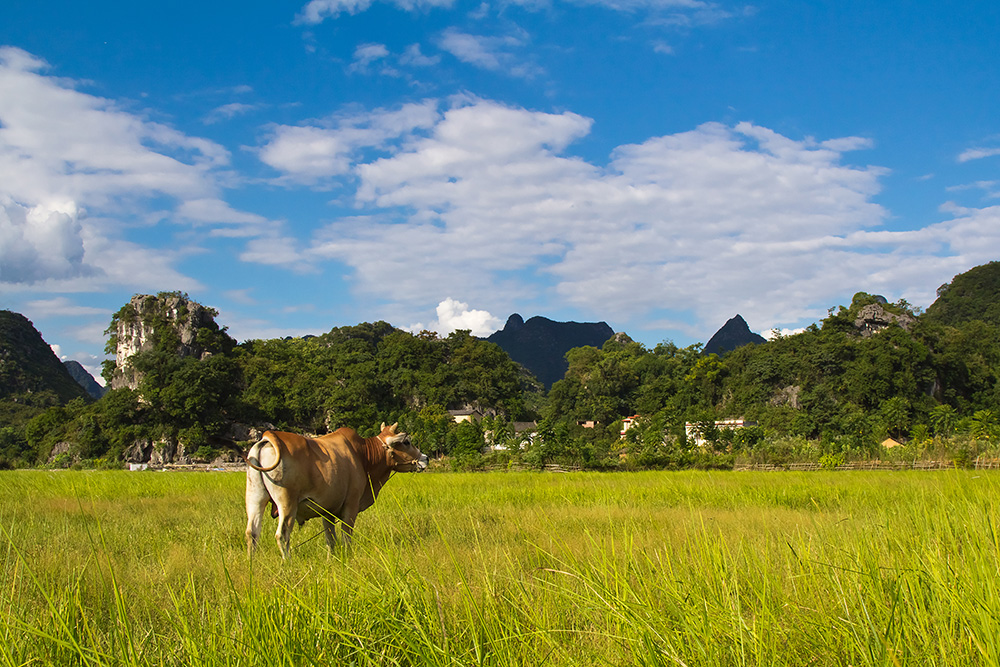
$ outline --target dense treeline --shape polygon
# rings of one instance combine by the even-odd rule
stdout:
[[[212,445],[237,422],[319,434],[346,424],[370,434],[381,421],[399,421],[426,451],[464,467],[515,462],[537,465],[552,462],[598,467],[646,467],[731,466],[736,459],[779,462],[799,458],[835,463],[846,458],[948,456],[961,462],[994,448],[1000,433],[1000,315],[993,297],[1000,292],[1000,264],[992,263],[955,277],[925,314],[914,313],[909,305],[862,293],[801,333],[743,347],[720,356],[666,342],[649,349],[620,333],[602,346],[574,348],[567,354],[568,372],[548,392],[495,345],[460,331],[443,338],[429,332],[413,335],[381,322],[339,328],[313,338],[249,341],[238,345],[215,325],[197,333],[209,353],[201,357],[177,356],[178,342],[169,327],[159,326],[154,347],[132,359],[143,380],[136,389],[115,389],[95,403],[79,398],[63,405],[43,394],[0,405],[0,465],[45,463],[63,442],[61,460],[98,459],[114,465],[137,441],[180,441],[195,458],[209,459],[218,452]],[[475,408],[484,415],[479,422],[455,423],[448,409]],[[758,425],[737,430],[717,429],[715,421],[741,417]],[[862,323],[864,313],[874,307],[884,318],[876,329]],[[880,443],[891,437],[904,445],[888,453]],[[622,419],[639,416],[622,438]]]
[[[199,357],[178,355],[179,339],[175,329],[165,321],[155,321],[148,327],[153,333],[152,347],[129,360],[141,380],[135,389],[117,388],[95,403],[79,398],[61,406],[50,401],[19,411],[13,425],[0,430],[0,464],[21,465],[47,460],[59,443],[71,443],[62,460],[78,458],[117,462],[136,442],[178,441],[199,459],[214,456],[213,440],[227,436],[233,423],[272,426],[279,429],[320,433],[348,424],[366,432],[380,422],[408,419],[411,426],[433,434],[440,420],[452,421],[447,408],[472,407],[507,421],[527,417],[526,396],[539,385],[496,346],[460,330],[443,339],[427,331],[415,336],[382,322],[337,328],[321,336],[302,339],[254,340],[238,345],[221,328],[207,327],[197,333],[206,353]],[[117,314],[108,333],[114,332],[118,320],[131,315],[124,309]],[[450,451],[451,437],[443,439],[438,452]],[[104,368],[109,382],[115,371],[113,362]],[[113,334],[107,348],[112,352],[117,342]]]

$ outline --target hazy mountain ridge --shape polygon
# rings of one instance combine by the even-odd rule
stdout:
[[[737,349],[747,344],[758,344],[766,342],[765,338],[751,331],[749,327],[741,315],[737,315],[726,322],[711,338],[703,349],[704,354],[720,354]]]
[[[64,365],[74,380],[78,382],[92,398],[98,399],[104,396],[108,392],[108,388],[100,385],[90,373],[78,362],[74,360],[63,361]]]
[[[516,362],[528,369],[547,389],[564,375],[568,367],[565,355],[572,348],[586,346],[600,347],[616,333],[606,322],[587,323],[571,322],[558,322],[539,316],[532,317],[526,321],[516,312],[509,317],[503,329],[487,337],[487,341],[497,344]]]

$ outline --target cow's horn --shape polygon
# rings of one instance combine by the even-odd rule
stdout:
[[[385,430],[386,426],[385,422],[382,422],[380,427],[380,431],[383,430]]]

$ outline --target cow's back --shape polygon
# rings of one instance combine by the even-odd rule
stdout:
[[[291,494],[298,503],[298,521],[321,515],[311,503],[303,501],[313,501],[326,512],[336,514],[350,498],[359,498],[364,492],[366,477],[364,469],[351,442],[350,434],[342,433],[345,429],[341,429],[334,433],[316,438],[310,438],[287,432],[265,432],[264,437],[271,441],[280,440],[278,446],[283,448],[281,462],[272,472],[264,474],[272,486],[277,486]],[[273,452],[266,453],[261,450],[261,463],[265,466],[273,462]]]

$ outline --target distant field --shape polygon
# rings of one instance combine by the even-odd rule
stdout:
[[[294,560],[282,564],[273,540],[274,520],[268,520],[262,549],[250,566],[243,541],[243,475],[235,473],[0,472],[0,664],[217,665],[925,665],[1000,665],[1000,473],[992,471],[763,473],[759,472],[427,474],[394,477],[374,508],[360,515],[353,549],[330,558],[315,520],[293,534]]]

